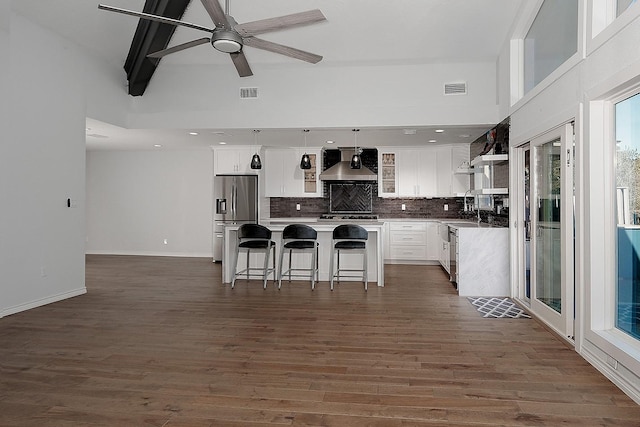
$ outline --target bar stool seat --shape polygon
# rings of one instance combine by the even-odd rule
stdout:
[[[334,279],[340,282],[340,278],[351,277],[355,277],[352,275],[346,275],[342,273],[351,272],[361,272],[365,291],[368,290],[367,244],[368,234],[367,230],[360,226],[355,224],[343,224],[334,228],[332,236],[332,246],[330,262],[330,282],[331,290],[334,290]],[[352,269],[340,268],[340,251],[349,252],[361,253],[363,257],[363,265],[362,269]],[[337,259],[335,271],[334,268],[334,259]]]
[[[263,288],[266,289],[267,282],[269,274],[273,274],[274,283],[276,279],[275,248],[275,242],[271,240],[272,232],[268,228],[258,224],[243,224],[238,228],[237,235],[237,244],[235,253],[234,268],[234,273],[231,285],[234,289],[236,278],[241,275],[245,275],[247,280],[252,276],[261,276],[263,281]],[[260,267],[254,267],[250,266],[250,257],[251,251],[261,252],[264,253],[264,264]],[[246,252],[246,267],[242,270],[238,272],[238,261],[240,252]],[[271,252],[273,255],[273,262],[272,267],[269,267],[269,260]]]
[[[315,283],[318,279],[318,250],[319,244],[317,241],[317,231],[308,225],[302,224],[292,224],[285,227],[282,233],[282,242],[280,254],[278,277],[278,289],[280,289],[283,275],[288,275],[289,282],[293,276],[300,277],[310,277],[312,290],[315,289]],[[292,251],[306,253],[311,253],[311,263],[309,268],[292,268]],[[287,250],[289,254],[288,269],[283,272],[283,268],[284,254]],[[304,272],[308,274],[301,274]]]

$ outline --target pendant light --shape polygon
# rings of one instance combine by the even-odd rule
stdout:
[[[361,129],[351,129],[354,133],[354,145],[355,151],[350,163],[350,167],[353,169],[361,169],[362,165],[361,158],[357,145],[357,132],[361,131],[359,130]]]
[[[304,142],[305,150],[300,162],[300,168],[304,170],[312,169],[311,168],[311,164],[310,157],[307,153],[306,148],[307,150],[307,135],[309,131],[309,129],[305,129],[303,130],[304,136]]]
[[[254,155],[253,155],[251,160],[250,167],[252,169],[261,169],[262,165],[260,157],[257,151],[258,151],[257,137],[260,130],[253,130],[254,134],[254,144],[256,149]]]

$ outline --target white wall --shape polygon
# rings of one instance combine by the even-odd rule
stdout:
[[[87,253],[99,254],[104,253],[115,254],[193,256],[212,257],[212,195],[213,161],[211,149],[184,151],[87,151]]]
[[[496,62],[424,64],[389,66],[354,66],[334,67],[318,64],[293,70],[280,67],[264,68],[258,75],[239,81],[231,63],[228,67],[160,65],[144,96],[134,99],[130,119],[130,126],[142,128],[205,128],[209,127],[236,128],[278,128],[437,125],[497,123],[499,119],[496,92]],[[469,94],[463,96],[444,96],[444,83],[467,81]],[[239,100],[239,87],[258,87],[259,99]]]
[[[75,46],[10,12],[8,6],[3,2],[0,29],[0,55],[3,59],[0,68],[0,97],[3,101],[0,152],[0,199],[2,203],[0,227],[0,317],[50,302],[84,293],[84,195],[85,141],[84,96],[85,78],[83,62],[80,52]],[[73,199],[77,208],[67,208],[67,198]]]

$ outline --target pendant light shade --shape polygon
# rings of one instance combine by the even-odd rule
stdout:
[[[300,163],[300,168],[304,170],[312,169],[311,168],[311,164],[310,157],[307,153],[306,151],[307,145],[307,134],[309,131],[308,129],[304,129],[303,132],[304,132],[304,136],[305,150],[304,154],[302,156]]]
[[[261,169],[262,165],[260,157],[257,151],[258,151],[257,136],[260,131],[261,130],[253,130],[254,134],[254,144],[256,148],[255,152],[252,157],[250,165],[251,170],[252,169]]]
[[[261,169],[262,167],[262,165],[260,157],[257,152],[253,154],[250,166],[251,169]]]
[[[361,158],[359,150],[357,146],[357,132],[361,131],[359,129],[351,129],[354,133],[354,147],[355,151],[350,163],[350,167],[353,169],[361,169],[362,165]]]

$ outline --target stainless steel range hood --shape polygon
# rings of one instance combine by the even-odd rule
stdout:
[[[351,157],[356,153],[354,148],[340,148],[341,154],[341,161],[330,167],[319,175],[320,180],[329,181],[377,181],[377,174],[363,165],[360,169],[352,169],[350,166]]]

